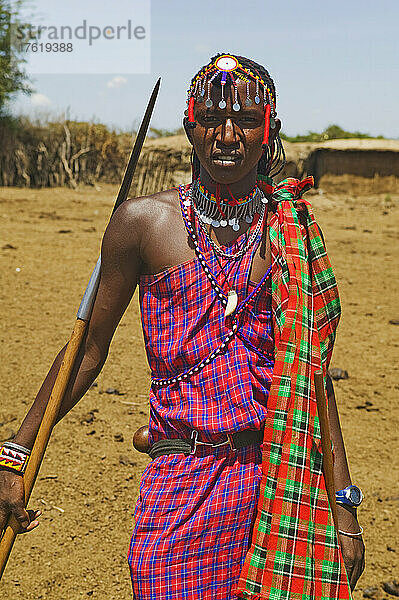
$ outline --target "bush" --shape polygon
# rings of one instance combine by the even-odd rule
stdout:
[[[343,130],[339,125],[334,124],[327,127],[322,133],[318,133],[309,131],[306,135],[298,135],[294,137],[288,136],[283,133],[281,135],[282,139],[292,142],[321,142],[333,139],[350,139],[354,138],[361,139],[369,139],[374,137],[367,134],[356,131],[357,132],[350,132]],[[383,136],[378,136],[378,139],[384,139]]]

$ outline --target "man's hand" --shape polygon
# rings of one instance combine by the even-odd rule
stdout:
[[[42,511],[26,510],[24,500],[24,486],[23,479],[20,475],[4,470],[0,472],[0,534],[6,526],[8,518],[12,514],[20,524],[20,529],[19,533],[25,533],[31,531],[39,525],[38,519]]]
[[[350,537],[345,535],[339,534],[341,549],[350,584],[351,590],[353,591],[359,578],[364,570],[365,566],[365,548],[362,537]]]

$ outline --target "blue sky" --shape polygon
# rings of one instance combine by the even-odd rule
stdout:
[[[68,107],[70,118],[100,121],[119,128],[131,129],[140,119],[152,88],[158,76],[162,76],[162,86],[152,123],[156,127],[172,129],[180,126],[188,83],[194,73],[218,51],[237,53],[253,58],[267,67],[275,81],[278,93],[278,110],[285,132],[291,135],[312,130],[319,131],[334,122],[347,129],[399,138],[398,100],[399,96],[399,47],[398,38],[399,0],[301,0],[203,0],[197,3],[186,0],[152,0],[150,36],[151,50],[151,69],[149,74],[134,74],[117,71],[119,64],[115,65],[113,73],[95,74],[34,75],[35,94],[31,99],[18,97],[13,104],[13,112],[62,114]],[[85,6],[93,20],[100,17],[106,5],[86,0]],[[130,0],[116,0],[111,4],[116,19],[125,17],[126,6],[118,12],[118,7]],[[44,13],[49,0],[38,0],[30,4]],[[53,0],[52,5],[66,6],[64,0]],[[124,56],[120,64],[127,64]]]

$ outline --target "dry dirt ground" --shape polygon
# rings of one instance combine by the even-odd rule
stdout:
[[[136,295],[114,336],[110,356],[96,384],[74,410],[56,427],[30,503],[43,510],[42,524],[34,533],[18,538],[0,587],[0,599],[73,600],[84,597],[125,600],[131,597],[126,557],[140,475],[149,460],[132,448],[131,439],[136,429],[147,422],[149,373],[145,357]],[[367,547],[367,566],[354,597],[360,599],[365,588],[377,585],[376,599],[388,597],[381,589],[383,582],[399,577],[398,392],[398,330],[399,310],[397,293],[399,196],[383,182],[349,182],[343,177],[323,182],[322,189],[308,194],[324,232],[340,287],[343,313],[332,365],[348,370],[349,378],[335,384],[353,480],[363,488],[366,498],[358,514]],[[80,299],[99,251],[100,241],[116,192],[115,186],[103,186],[98,190],[86,188],[75,191],[64,189],[39,190],[0,188],[0,275],[1,329],[0,360],[0,441],[15,433],[55,355],[69,336]],[[104,393],[109,388],[116,388],[121,395]]]

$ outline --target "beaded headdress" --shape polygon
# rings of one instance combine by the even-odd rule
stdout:
[[[221,98],[217,106],[222,110],[226,108],[225,89],[227,81],[232,85],[233,101],[233,110],[238,112],[241,108],[238,96],[238,89],[237,80],[240,79],[246,83],[246,98],[244,102],[245,106],[261,103],[260,89],[263,93],[263,103],[265,114],[264,134],[262,143],[263,147],[268,146],[270,128],[274,129],[276,125],[276,100],[272,91],[272,85],[253,70],[241,64],[235,56],[224,53],[202,69],[193,80],[187,94],[187,127],[196,127],[194,115],[194,104],[204,102],[207,108],[211,108],[213,104],[211,97],[211,85],[219,83],[221,88]],[[252,100],[250,94],[250,81],[255,82],[255,94]]]

